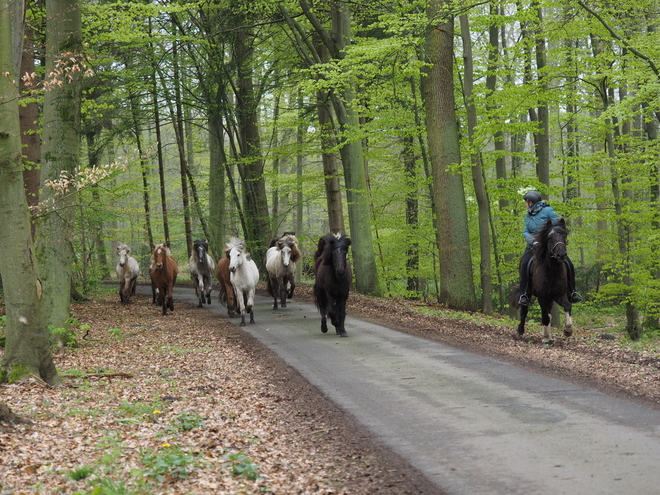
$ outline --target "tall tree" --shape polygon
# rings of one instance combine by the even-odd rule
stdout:
[[[461,160],[457,123],[455,111],[453,54],[454,46],[454,15],[452,11],[453,2],[449,0],[429,0],[427,7],[428,24],[426,38],[426,53],[429,63],[423,88],[423,93],[426,109],[426,121],[430,159],[432,163],[436,210],[438,221],[437,241],[440,254],[441,293],[440,301],[452,308],[466,310],[476,310],[478,306],[475,296],[469,238],[467,210],[462,176],[456,169]]]
[[[23,0],[0,0],[0,253],[0,272],[2,276],[6,317],[6,342],[4,355],[0,368],[0,382],[15,381],[27,375],[34,375],[52,385],[61,384],[50,351],[50,343],[43,303],[43,286],[39,276],[39,264],[34,254],[29,212],[23,184],[21,149],[21,136],[18,105],[19,95],[17,82],[23,35]],[[65,292],[69,293],[67,285]]]
[[[36,236],[36,253],[42,267],[43,301],[49,323],[59,329],[68,325],[74,254],[73,244],[76,195],[75,176],[79,169],[80,158],[80,110],[82,77],[87,70],[82,48],[81,13],[79,0],[47,0],[46,5],[46,75],[43,111],[42,154],[42,195],[44,200],[51,202],[52,209],[38,222]],[[48,184],[57,184],[54,188]]]
[[[474,140],[475,129],[477,125],[477,115],[473,97],[473,80],[474,76],[473,69],[472,42],[470,32],[468,16],[464,14],[460,16],[461,35],[463,43],[464,71],[464,85],[463,89],[467,114],[468,137],[471,150],[471,169],[475,194],[478,206],[478,215],[480,258],[480,273],[482,294],[481,309],[486,314],[492,314],[493,310],[491,272],[491,258],[489,226],[490,214],[490,207],[483,174],[483,168],[481,162],[481,155],[477,150]]]

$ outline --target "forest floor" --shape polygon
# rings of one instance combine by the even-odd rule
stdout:
[[[439,492],[422,475],[384,447],[349,416],[336,407],[273,354],[241,329],[212,313],[175,300],[175,312],[164,318],[148,298],[138,296],[129,306],[121,306],[114,291],[74,305],[78,347],[57,349],[53,355],[65,386],[54,388],[33,379],[0,387],[0,399],[26,422],[0,425],[0,494],[56,493],[135,494],[165,493],[170,494],[272,493],[289,494],[419,494]],[[513,340],[513,326],[485,324],[475,315],[461,314],[456,318],[439,306],[416,302],[373,298],[351,293],[348,310],[350,315],[487,356],[514,362],[523,367],[596,388],[607,393],[660,408],[660,355],[655,351],[641,351],[626,345],[620,334],[608,328],[585,330],[578,325],[571,339],[558,338],[554,345],[542,345],[539,324],[532,322],[524,340]],[[311,286],[299,285],[294,299],[311,303]]]

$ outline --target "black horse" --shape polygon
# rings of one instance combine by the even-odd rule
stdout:
[[[325,334],[328,329],[325,317],[329,317],[336,330],[336,334],[342,337],[347,337],[344,325],[346,313],[346,307],[352,275],[351,268],[347,258],[349,246],[351,245],[351,239],[342,234],[327,234],[319,239],[317,249],[314,255],[314,272],[315,276],[314,295],[315,303],[322,317],[321,330]]]
[[[529,294],[538,298],[542,313],[543,343],[552,343],[551,324],[551,311],[553,302],[557,302],[565,311],[565,320],[564,335],[569,338],[572,334],[572,319],[571,314],[572,304],[568,296],[568,268],[566,262],[566,247],[568,232],[563,218],[553,222],[548,220],[542,229],[535,234],[535,242],[537,242],[529,268]],[[517,338],[521,339],[525,329],[525,323],[529,306],[520,306],[520,321],[517,331]],[[513,296],[512,301],[516,307],[520,292],[520,287]]]

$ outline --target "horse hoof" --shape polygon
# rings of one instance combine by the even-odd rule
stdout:
[[[348,334],[344,331],[339,333],[340,337],[345,338],[343,337],[348,337]]]
[[[564,336],[567,337],[571,337],[573,333],[571,329],[565,329],[564,332]]]
[[[321,328],[322,333],[327,333],[328,330],[327,325],[322,325]]]
[[[550,338],[543,338],[542,340],[542,344],[545,344],[550,345],[554,343],[554,339]]]

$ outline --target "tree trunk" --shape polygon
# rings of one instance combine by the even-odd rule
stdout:
[[[259,97],[253,86],[253,36],[248,27],[243,26],[238,29],[235,47],[235,56],[238,61],[238,84],[236,102],[240,150],[244,162],[238,166],[244,189],[244,209],[247,226],[245,237],[254,258],[259,260],[263,259],[270,240],[270,223],[265,180],[263,175],[264,163],[261,153],[261,147],[258,120],[258,113]]]
[[[491,243],[489,231],[490,207],[484,179],[480,156],[473,141],[477,120],[476,109],[472,100],[473,92],[473,67],[472,50],[469,23],[467,15],[460,15],[460,21],[463,44],[464,64],[465,75],[464,80],[464,87],[465,105],[467,110],[468,134],[470,144],[475,148],[471,153],[471,169],[478,209],[479,242],[480,250],[480,274],[482,293],[482,301],[481,308],[484,314],[493,314],[491,254],[490,247]]]
[[[225,181],[225,169],[227,163],[224,146],[224,133],[222,128],[221,117],[217,112],[211,112],[209,116],[209,144],[210,152],[209,175],[209,243],[212,251],[218,260],[224,252],[225,232],[225,210],[226,204]]]
[[[350,140],[342,138],[343,142],[340,151],[344,173],[352,244],[352,254],[357,292],[379,296],[381,291],[375,258],[371,221],[371,210],[368,198],[367,183],[362,144],[361,140]],[[333,95],[333,103],[342,134],[346,134],[360,127],[359,119],[354,106],[358,104],[355,95],[355,82],[347,85],[340,98]],[[350,42],[351,32],[350,12],[347,4],[335,2],[331,5],[333,9],[333,33],[340,55]]]
[[[426,109],[426,120],[430,157],[432,166],[436,209],[438,224],[437,240],[440,254],[440,269],[441,277],[440,300],[450,308],[465,310],[476,310],[478,306],[475,295],[468,228],[467,210],[462,175],[450,170],[460,164],[460,152],[455,105],[454,90],[453,44],[454,27],[452,17],[447,21],[438,20],[447,18],[452,1],[446,0],[430,0],[427,9],[427,17],[430,24],[426,39],[427,56],[431,65],[427,69],[423,92]]]
[[[24,105],[19,105],[19,112],[24,161],[23,174],[27,200],[30,207],[38,205],[39,197],[41,166],[41,146],[39,130],[39,109],[36,101],[32,101]],[[22,52],[20,74],[31,74],[35,72],[34,57],[34,42],[32,29],[26,23],[24,44]],[[19,84],[22,92],[26,89],[22,77]],[[34,237],[35,231],[34,223],[31,230]]]
[[[21,135],[18,104],[19,98],[17,87],[12,81],[18,80],[21,41],[23,36],[23,0],[0,0],[0,74],[9,74],[0,78],[0,253],[0,273],[2,273],[6,319],[6,338],[5,349],[0,369],[0,382],[11,382],[32,374],[54,386],[61,383],[52,359],[49,335],[42,299],[43,295],[43,286],[39,278],[39,267],[33,248],[30,217],[23,182],[21,152]],[[65,292],[69,293],[67,286]]]
[[[339,172],[335,153],[331,152],[335,145],[334,132],[330,112],[327,106],[327,100],[326,96],[319,93],[317,96],[317,109],[320,131],[322,158],[329,226],[330,233],[346,233],[345,229]]]
[[[417,232],[418,227],[419,205],[417,190],[417,177],[414,151],[413,136],[405,136],[403,139],[403,151],[404,173],[406,180],[406,224],[408,231],[406,258],[407,285],[408,297],[412,299],[419,299],[422,287],[418,273],[419,267],[419,248]]]
[[[53,209],[37,224],[35,251],[40,262],[43,287],[43,301],[48,323],[58,328],[67,328],[69,316],[70,290],[74,257],[73,243],[76,195],[75,185],[71,184],[61,193],[46,186],[46,181],[60,182],[63,174],[73,180],[79,169],[81,78],[85,70],[85,61],[82,55],[82,41],[80,3],[76,0],[53,0],[46,3],[46,88],[43,107],[42,159],[42,195],[44,200],[53,201]],[[65,73],[76,69],[77,77],[65,77]]]

